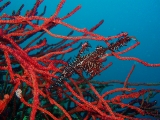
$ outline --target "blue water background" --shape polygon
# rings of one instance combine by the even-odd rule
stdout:
[[[68,23],[79,28],[85,28],[89,29],[99,22],[102,18],[105,22],[94,32],[102,35],[108,37],[106,36],[116,35],[122,32],[128,32],[129,35],[134,36],[141,42],[139,46],[123,55],[124,56],[131,56],[139,58],[147,62],[152,63],[160,63],[160,4],[160,0],[67,0],[60,12],[58,16],[62,17],[72,10],[78,5],[82,5],[82,8],[72,16],[64,21]],[[160,82],[160,67],[147,67],[141,64],[134,61],[123,61],[119,60],[114,57],[108,57],[105,63],[106,66],[109,62],[113,62],[113,65],[105,71],[101,73],[101,75],[94,78],[96,80],[102,81],[115,80],[119,80],[124,81],[134,63],[136,67],[129,80],[129,82],[136,82],[155,83]],[[25,4],[25,8],[23,9],[22,14],[28,9],[32,8],[35,1],[30,0],[26,1],[18,0],[11,0],[12,4],[4,11],[7,13],[11,13],[11,10],[17,10],[23,2]],[[45,5],[47,6],[47,8],[45,16],[47,17],[51,16],[54,12],[60,0],[45,0],[44,2],[38,10],[38,12],[42,12]],[[62,26],[56,26],[52,31],[52,32],[63,35],[67,35],[71,30],[67,28]],[[98,45],[106,45],[102,42],[89,40],[92,47],[91,51]],[[49,43],[54,43],[61,39],[56,39],[50,36],[46,36]],[[109,89],[113,89],[121,86],[119,85],[115,85],[108,88]],[[140,86],[136,88],[138,89],[146,88],[145,86]],[[75,32],[73,36],[83,35]],[[73,54],[69,54],[72,56],[77,55],[78,51]],[[130,46],[134,43],[130,42],[127,46]],[[149,87],[152,88],[159,88],[159,86],[155,87]],[[82,41],[85,42],[86,40]]]

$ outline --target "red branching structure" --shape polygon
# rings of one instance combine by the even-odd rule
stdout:
[[[38,119],[39,116],[49,120],[49,119],[60,120],[67,118],[70,120],[75,119],[82,119],[86,120],[90,119],[113,120],[133,119],[138,120],[135,115],[146,115],[155,117],[159,117],[159,112],[155,106],[156,102],[150,102],[150,99],[160,92],[160,90],[152,89],[143,89],[139,91],[134,91],[136,88],[129,88],[130,84],[128,81],[129,77],[133,71],[135,66],[133,66],[125,82],[123,82],[124,86],[123,88],[117,88],[106,92],[102,94],[98,91],[98,87],[103,89],[105,85],[109,85],[109,81],[102,86],[101,87],[101,82],[90,80],[95,76],[111,66],[112,62],[105,67],[102,67],[102,63],[110,56],[114,56],[121,60],[131,60],[136,61],[146,66],[155,67],[159,67],[160,64],[151,64],[134,57],[121,57],[120,55],[131,50],[141,43],[133,36],[128,36],[128,33],[124,32],[114,36],[106,37],[93,33],[103,22],[103,20],[89,30],[86,28],[81,29],[64,22],[62,21],[68,18],[82,7],[78,6],[72,11],[62,18],[57,17],[66,0],[61,0],[54,14],[48,18],[43,17],[46,8],[44,8],[44,12],[38,16],[37,10],[39,6],[44,0],[36,0],[36,2],[32,9],[26,12],[24,16],[19,15],[24,5],[21,6],[17,12],[13,11],[12,15],[4,14],[0,17],[0,59],[1,84],[4,84],[3,89],[1,93],[4,97],[1,96],[0,105],[0,112],[2,119],[6,119],[7,110],[21,111],[16,119],[22,119],[29,116],[31,120]],[[98,46],[93,52],[83,56],[81,55],[86,49],[90,47],[87,42],[83,44],[75,60],[72,64],[57,58],[60,56],[69,53],[77,48],[71,48],[74,44],[84,39],[91,40],[102,41],[106,43],[106,47]],[[62,25],[67,27],[74,31],[82,33],[84,35],[71,37],[72,32],[66,36],[54,34],[50,30],[58,25]],[[39,41],[36,45],[31,45],[39,38],[46,33],[54,37],[64,39],[58,43],[50,45],[47,44],[47,39],[45,38]],[[136,43],[125,50],[119,52],[115,52],[132,40]],[[38,37],[29,42],[24,48],[19,45],[34,36],[37,33],[41,33]],[[115,97],[108,99],[109,95],[117,92],[121,92],[124,94],[115,95]],[[9,1],[0,7],[0,12],[11,3]],[[128,103],[123,103],[123,99],[133,99]],[[40,51],[31,55],[30,52],[40,49]],[[84,71],[91,76],[87,78],[83,74]],[[73,73],[77,73],[78,78],[72,78]],[[144,95],[148,94],[153,93],[145,100]],[[116,43],[110,43],[114,39],[118,39]],[[18,106],[16,102],[17,98],[20,100]],[[18,113],[13,112],[12,116],[14,117]],[[72,40],[71,42],[64,44],[67,40]],[[9,103],[14,107],[9,109]],[[40,19],[44,23],[39,24]],[[24,109],[31,110],[29,113]],[[139,106],[134,105],[139,102]],[[55,109],[60,112],[55,113]],[[57,75],[61,72],[61,76]],[[22,108],[22,103],[24,104]]]

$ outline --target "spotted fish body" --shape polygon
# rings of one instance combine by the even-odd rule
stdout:
[[[72,63],[67,65],[64,69],[61,75],[57,81],[55,82],[56,86],[62,86],[62,81],[72,76],[73,73],[82,74],[83,71],[87,73],[92,77],[93,77],[98,74],[99,74],[102,67],[102,63],[105,61],[101,59],[105,56],[106,56],[106,51],[108,50],[113,51],[117,50],[121,47],[125,45],[131,40],[131,37],[125,36],[126,37],[121,37],[116,43],[112,43],[111,45],[106,48],[105,48],[101,46],[97,46],[95,51],[83,56],[84,55],[82,55],[87,48],[90,47],[88,43],[87,42],[82,45],[82,47],[79,52],[75,59]]]
[[[97,75],[100,71],[100,68],[102,68],[102,61],[98,60],[105,54],[106,50],[107,49],[101,46],[96,47],[96,50],[93,52],[86,55],[82,56],[82,54],[85,50],[86,49],[90,46],[89,45],[88,43],[84,43],[82,46],[81,51],[80,49],[79,53],[76,58],[72,63],[65,67],[61,75],[58,80],[57,80],[55,84],[57,85],[55,86],[60,86],[62,85],[62,81],[67,78],[72,77],[70,76],[74,73],[80,74],[84,71],[88,73],[89,73],[89,75],[93,77],[93,76]]]

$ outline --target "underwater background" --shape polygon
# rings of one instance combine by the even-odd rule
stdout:
[[[64,21],[70,24],[79,28],[85,28],[89,29],[103,19],[104,23],[94,32],[101,35],[106,36],[116,35],[122,32],[128,32],[129,36],[135,36],[141,44],[134,49],[122,55],[125,56],[131,56],[139,58],[147,62],[152,63],[160,63],[160,4],[160,0],[67,0],[60,12],[59,17],[66,15],[70,11],[74,9],[77,5],[81,5],[83,7],[72,16]],[[106,66],[109,62],[113,62],[113,65],[99,75],[94,78],[96,80],[102,81],[115,80],[119,80],[124,81],[128,74],[131,68],[134,64],[136,65],[135,69],[130,78],[129,81],[130,82],[160,83],[160,67],[147,67],[141,64],[134,61],[125,61],[119,60],[114,57],[108,57],[105,63]],[[22,4],[26,5],[22,11],[22,16],[27,9],[31,9],[36,0],[10,0],[11,2],[9,9],[6,9],[2,12],[11,13],[13,10],[17,10]],[[45,5],[47,6],[45,17],[50,17],[55,11],[58,4],[61,0],[44,0],[43,4],[42,4],[38,10],[39,14],[42,12]],[[64,35],[66,35],[71,31],[67,28],[62,26],[57,26],[51,30],[53,33]],[[103,42],[96,41],[84,40],[84,41],[89,41],[92,47],[90,51],[98,45],[102,45],[103,47]],[[48,43],[55,43],[60,40],[52,37],[46,34]],[[108,87],[108,89],[113,89],[120,86],[116,85]],[[74,51],[69,57],[77,55],[78,51]],[[143,86],[138,86],[137,89],[148,88]],[[159,89],[159,86],[149,87],[150,88],[155,88]],[[79,35],[80,34],[75,32],[73,36]],[[126,47],[132,45],[131,41]],[[157,101],[158,99],[159,93],[157,96]],[[160,101],[158,101],[159,106],[160,105]]]
[[[60,12],[59,17],[61,17],[66,14],[73,9],[78,5],[82,5],[82,8],[72,16],[64,21],[68,23],[79,28],[85,28],[89,29],[103,19],[104,23],[94,32],[102,35],[108,37],[106,36],[116,35],[122,32],[128,32],[129,36],[134,36],[140,41],[140,45],[134,49],[124,54],[123,56],[133,56],[141,59],[147,62],[152,63],[160,63],[160,4],[159,0],[150,1],[152,0],[100,0],[102,1],[96,0],[67,0]],[[113,65],[108,69],[102,72],[101,75],[94,78],[103,81],[112,80],[120,80],[124,81],[131,68],[133,64],[136,64],[136,67],[129,80],[129,82],[144,82],[151,83],[160,82],[160,67],[147,67],[134,61],[125,61],[119,60],[113,57],[108,57],[106,63],[113,62]],[[36,0],[27,0],[29,1],[16,0],[16,2],[11,0],[11,4],[7,10],[12,10],[5,12],[10,13],[14,10],[18,9],[21,4],[26,4],[22,11],[22,15],[27,9],[31,9]],[[45,17],[50,17],[54,12],[60,0],[44,0],[43,4],[42,4],[38,10],[38,12],[42,12],[45,5],[47,6]],[[67,35],[70,31],[67,27],[57,26],[52,30],[52,32],[63,35]],[[102,42],[96,41],[92,42],[88,40],[94,50],[97,45],[101,45],[103,46]],[[50,43],[57,42],[59,39],[54,38],[50,36],[47,36],[47,41]],[[126,47],[133,45],[130,42]],[[78,33],[74,33],[73,36],[79,35]],[[77,55],[78,51],[74,54]],[[71,56],[75,56],[72,53]]]

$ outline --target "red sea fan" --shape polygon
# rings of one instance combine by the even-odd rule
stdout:
[[[93,33],[103,22],[103,19],[99,23],[89,30],[85,28],[81,29],[62,21],[71,16],[82,7],[78,6],[72,11],[60,19],[58,15],[64,4],[65,0],[60,1],[55,12],[51,17],[47,18],[43,16],[45,12],[46,7],[44,8],[44,12],[39,15],[37,10],[39,5],[43,3],[43,0],[36,0],[36,2],[31,10],[28,10],[23,17],[20,13],[24,5],[21,6],[17,12],[13,11],[12,15],[6,14],[2,14],[0,17],[0,73],[1,77],[0,86],[1,90],[0,111],[0,119],[10,119],[14,118],[19,119],[24,119],[29,117],[32,120],[43,118],[48,120],[51,119],[57,120],[66,119],[72,120],[73,119],[82,119],[86,120],[91,119],[113,120],[134,119],[138,119],[136,115],[146,115],[155,117],[159,117],[159,112],[155,105],[158,102],[151,102],[150,99],[160,92],[159,90],[153,89],[134,91],[136,88],[128,88],[131,83],[127,82],[135,66],[133,66],[131,71],[125,81],[120,83],[125,85],[124,87],[102,92],[110,83],[109,81],[105,82],[95,81],[92,80],[95,76],[105,70],[113,64],[111,63],[104,67],[102,65],[107,57],[114,56],[121,60],[134,60],[146,66],[155,67],[159,67],[160,64],[150,64],[134,57],[121,57],[120,55],[129,51],[138,46],[140,42],[134,36],[128,36],[128,33],[124,32],[114,36],[105,37],[101,35]],[[70,32],[67,36],[55,34],[50,31],[50,30],[58,25],[62,25],[73,30],[84,34],[81,36],[71,36],[74,32]],[[90,47],[88,42],[81,44],[76,49],[73,45],[84,39],[96,40],[96,42],[102,41],[107,46],[98,46],[91,52],[87,53],[83,52]],[[46,37],[38,41],[45,33],[57,38],[63,38],[59,43],[49,45]],[[65,54],[76,50],[80,49],[75,58],[75,61],[71,62],[63,60]],[[136,43],[122,51],[116,51],[132,40]],[[0,13],[11,3],[7,2],[0,7]],[[38,33],[41,34],[32,40],[29,39]],[[119,92],[119,93],[110,99],[110,95]],[[25,42],[29,42],[23,47],[20,45]],[[73,73],[77,74],[76,78],[72,78]],[[114,39],[119,39],[114,43],[110,43]],[[87,73],[91,76],[87,77],[83,73]],[[123,99],[129,99],[126,104]],[[120,81],[111,81],[118,84]],[[39,21],[44,21],[41,25]],[[38,50],[33,55],[34,50]],[[143,96],[149,94],[147,98]],[[8,114],[12,111],[12,116]],[[37,42],[34,46],[31,44]],[[134,105],[138,103],[138,106]]]

